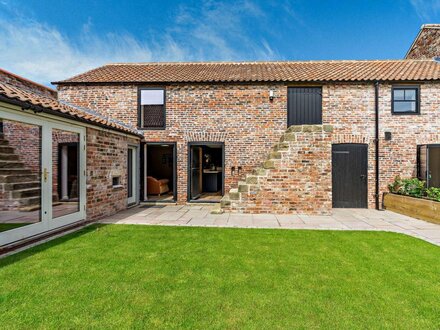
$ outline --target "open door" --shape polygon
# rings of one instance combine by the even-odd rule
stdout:
[[[137,174],[137,148],[133,146],[129,146],[127,152],[127,204],[130,205],[136,203],[137,199],[137,184],[136,180]]]
[[[191,185],[191,194],[190,199],[195,199],[199,198],[202,191],[202,148],[200,147],[192,146],[190,154],[191,173],[190,177]]]

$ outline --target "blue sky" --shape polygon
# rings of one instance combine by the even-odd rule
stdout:
[[[267,0],[196,1],[150,0],[141,1],[129,0],[112,1],[84,0],[0,0],[0,67],[44,84],[62,79],[109,62],[190,61],[290,60],[379,59],[403,58],[421,25],[425,23],[440,23],[440,0],[374,0],[369,1]]]

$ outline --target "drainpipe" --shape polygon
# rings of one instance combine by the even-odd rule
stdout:
[[[375,81],[374,85],[375,87],[375,140],[374,138],[375,144],[375,206],[376,210],[381,210],[380,203],[380,176],[379,153],[379,81]]]

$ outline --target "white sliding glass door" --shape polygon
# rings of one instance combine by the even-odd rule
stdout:
[[[56,121],[49,118],[39,117],[2,108],[0,112],[0,246],[48,231],[85,219],[86,215],[85,208],[86,195],[85,172],[85,128]]]

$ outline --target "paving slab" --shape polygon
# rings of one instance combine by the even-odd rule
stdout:
[[[416,237],[440,246],[440,225],[431,223],[388,211],[379,211],[372,209],[334,209],[332,216],[322,216],[287,214],[247,214],[233,213],[213,214],[209,212],[217,206],[213,205],[168,205],[161,208],[155,208],[135,207],[105,218],[99,221],[103,223],[117,224],[195,226],[218,227],[265,228],[324,230],[353,230],[386,231],[400,233]]]

